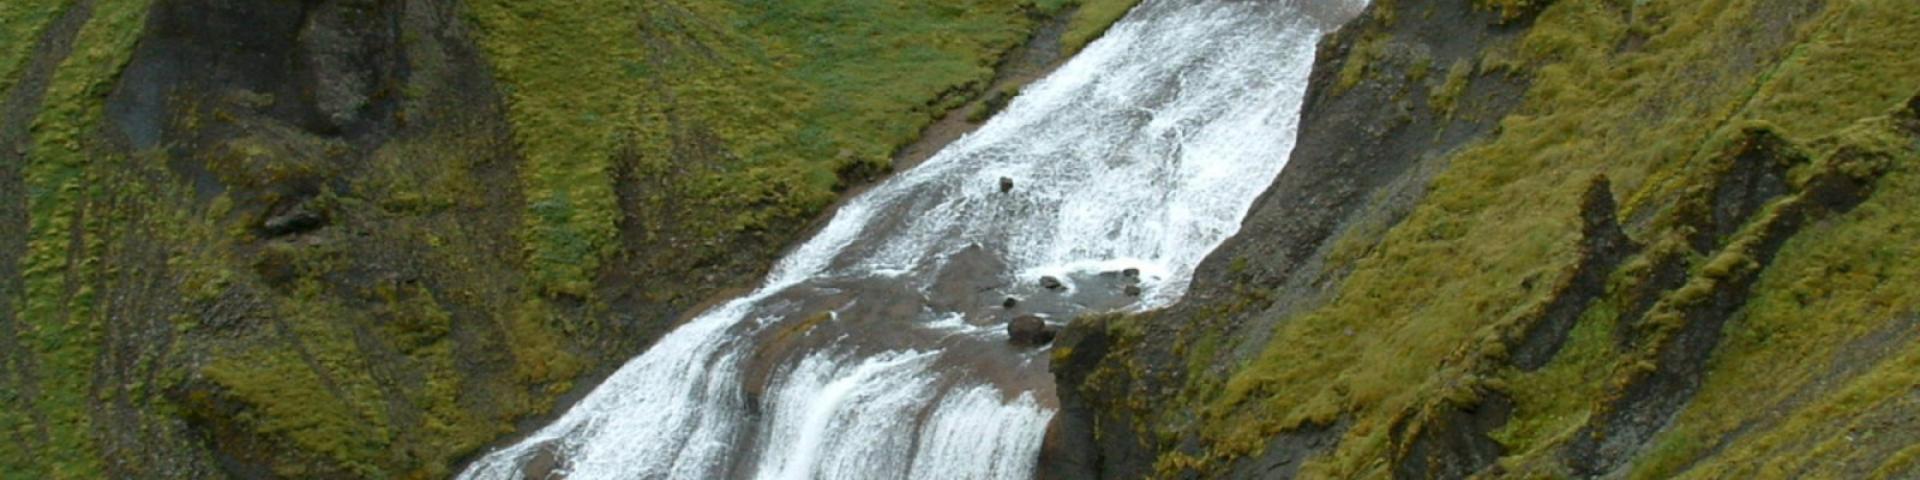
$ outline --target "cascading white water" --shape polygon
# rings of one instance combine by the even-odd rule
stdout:
[[[1043,353],[1005,346],[1004,316],[936,289],[971,250],[991,258],[992,297],[1061,295],[1026,286],[1042,275],[1058,276],[1072,293],[1099,291],[1098,273],[1138,268],[1142,297],[1122,308],[1153,309],[1180,298],[1198,261],[1234,232],[1253,200],[1279,172],[1292,146],[1297,116],[1321,26],[1287,3],[1234,0],[1148,0],[1057,72],[1026,88],[1001,114],[917,168],[899,174],[849,202],[820,233],[785,256],[758,291],[712,309],[677,329],[614,374],[558,420],[513,446],[489,453],[469,468],[463,479],[518,479],[533,457],[547,455],[565,478],[967,479],[1031,477],[1053,401]],[[1060,318],[1099,303],[1062,300],[1049,312]],[[1000,178],[1017,179],[1012,192],[1001,192]]]

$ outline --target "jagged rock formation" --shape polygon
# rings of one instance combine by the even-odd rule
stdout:
[[[1234,238],[1204,263],[1187,300],[1163,312],[1075,320],[1057,341],[1054,368],[1063,406],[1042,461],[1049,478],[1668,478],[1908,477],[1920,473],[1920,418],[1911,375],[1920,299],[1891,283],[1920,271],[1904,232],[1920,223],[1913,170],[1920,156],[1914,121],[1920,86],[1911,22],[1920,21],[1920,8],[1899,2],[1631,2],[1380,1],[1323,43],[1292,160]]]

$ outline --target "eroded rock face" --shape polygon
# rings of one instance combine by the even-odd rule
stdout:
[[[1247,345],[1264,345],[1282,322],[1338,288],[1344,270],[1324,268],[1329,245],[1354,226],[1367,222],[1398,223],[1420,202],[1447,153],[1494,131],[1497,120],[1519,104],[1528,82],[1523,76],[1477,75],[1465,86],[1458,103],[1476,105],[1471,115],[1432,115],[1427,96],[1406,93],[1431,91],[1413,70],[1475,60],[1487,46],[1510,42],[1525,30],[1468,0],[1422,2],[1404,15],[1363,15],[1349,24],[1361,3],[1297,2],[1309,16],[1328,25],[1346,24],[1322,40],[1299,123],[1298,139],[1287,166],[1249,210],[1237,235],[1225,242],[1198,267],[1186,298],[1162,313],[1141,318],[1146,338],[1175,338],[1181,335],[1217,334]],[[1161,441],[1153,432],[1134,431],[1133,425],[1153,424],[1123,404],[1128,400],[1163,406],[1187,381],[1188,354],[1174,352],[1176,342],[1150,342],[1105,348],[1126,343],[1109,332],[1081,332],[1082,323],[1068,326],[1057,349],[1081,342],[1053,365],[1063,406],[1055,421],[1056,432],[1040,463],[1048,478],[1142,478],[1155,476],[1157,455],[1202,446]],[[1289,478],[1301,462],[1283,455],[1273,458],[1240,458],[1209,465],[1211,475],[1226,478]],[[1316,438],[1301,448],[1337,449],[1338,436],[1308,435],[1330,426],[1320,425],[1297,432],[1283,432],[1275,438]],[[1342,59],[1365,57],[1367,74],[1356,84],[1341,86]],[[1231,365],[1258,350],[1223,348],[1201,364]],[[1103,392],[1141,392],[1138,398],[1103,398]],[[1368,9],[1396,8],[1386,2],[1372,2]],[[1112,290],[1121,295],[1134,294],[1124,283]],[[1097,371],[1128,371],[1130,375],[1092,375]],[[1209,476],[1182,471],[1174,478]],[[1224,315],[1214,313],[1232,308],[1242,312]],[[1375,55],[1355,53],[1370,46]],[[1090,346],[1081,339],[1102,340]]]

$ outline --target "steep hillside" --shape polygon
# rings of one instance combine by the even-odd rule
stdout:
[[[1094,37],[1134,2],[1124,0],[798,1],[218,0],[25,0],[0,3],[0,393],[0,478],[439,478],[487,444],[511,437],[642,349],[701,303],[751,282],[843,192],[870,181],[932,145],[911,145],[928,130],[950,138],[1037,71]]]
[[[1361,17],[1324,41],[1290,165],[1250,214],[1241,233],[1204,263],[1187,300],[1169,310],[1134,316],[1080,319],[1064,333],[1053,360],[1065,410],[1053,426],[1043,464],[1052,478],[1461,478],[1671,478],[1911,478],[1920,474],[1920,343],[1920,243],[1911,240],[1920,212],[1920,4],[1899,0],[1377,0]]]

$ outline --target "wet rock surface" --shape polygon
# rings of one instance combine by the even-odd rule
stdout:
[[[1057,329],[1049,326],[1043,318],[1031,315],[1024,315],[1011,319],[1006,326],[1010,345],[1021,347],[1034,347],[1048,344],[1054,339]]]
[[[1333,239],[1361,224],[1395,224],[1418,204],[1445,154],[1494,130],[1496,120],[1519,104],[1528,79],[1497,75],[1475,75],[1459,101],[1476,105],[1476,113],[1452,118],[1421,113],[1428,96],[1406,94],[1427,90],[1412,70],[1477,57],[1487,45],[1510,41],[1524,31],[1525,21],[1505,22],[1468,0],[1449,0],[1421,6],[1426,13],[1385,20],[1366,16],[1323,38],[1301,115],[1298,139],[1286,167],[1249,210],[1239,232],[1201,263],[1186,299],[1144,323],[1147,338],[1179,338],[1183,332],[1214,331],[1249,347],[1263,345],[1287,315],[1319,303],[1344,272],[1322,269]],[[1045,451],[1043,470],[1057,457],[1081,466],[1064,468],[1057,478],[1138,478],[1152,475],[1157,453],[1176,448],[1129,426],[1150,422],[1136,418],[1123,402],[1172,403],[1172,387],[1186,383],[1187,359],[1173,351],[1175,342],[1147,342],[1124,358],[1097,359],[1102,350],[1074,350],[1070,361],[1052,367],[1061,380],[1060,446]],[[1078,383],[1096,368],[1112,368],[1122,362],[1140,363],[1150,374],[1131,385],[1110,387],[1107,392],[1146,392],[1140,399],[1101,399],[1094,386]],[[1341,85],[1342,65],[1329,60],[1347,58],[1371,33],[1392,40],[1377,56],[1361,55],[1371,75],[1349,88]],[[1242,458],[1210,468],[1233,472],[1228,478],[1280,478]],[[1333,2],[1310,2],[1309,13],[1334,25],[1354,14]],[[1238,307],[1243,313],[1221,317],[1207,312],[1240,302],[1247,288],[1262,290],[1265,300]],[[1222,348],[1210,364],[1229,365],[1258,353]],[[1069,326],[1061,338],[1076,338],[1076,326]]]

